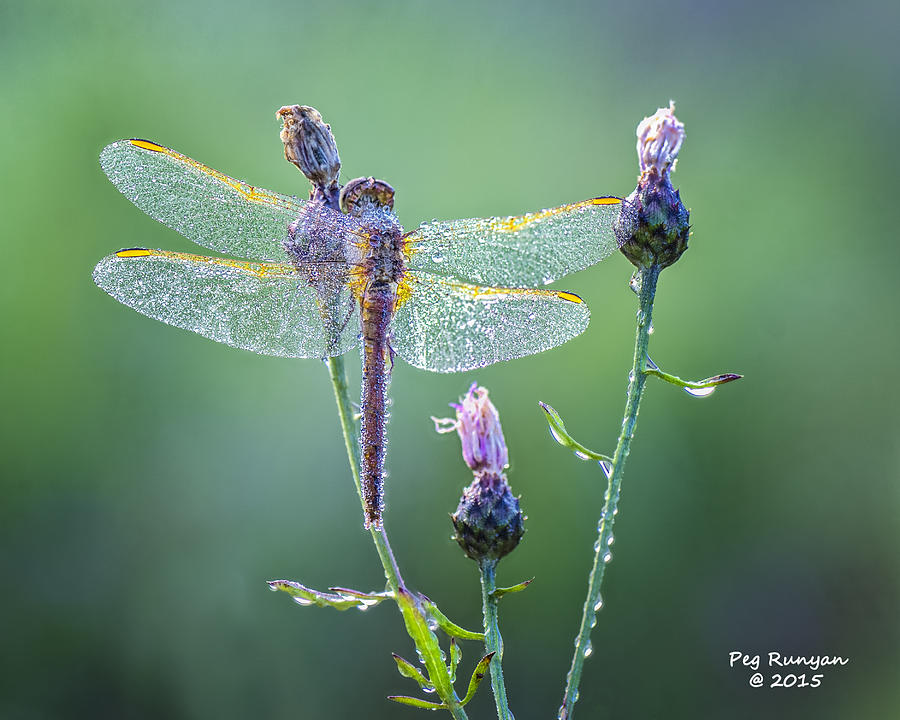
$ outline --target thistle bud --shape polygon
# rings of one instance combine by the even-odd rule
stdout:
[[[436,431],[444,433],[456,430],[461,440],[463,458],[474,474],[474,480],[464,491],[456,512],[451,517],[456,533],[454,537],[467,556],[477,561],[496,561],[510,552],[517,546],[524,532],[524,517],[517,498],[513,495],[504,471],[508,465],[508,453],[497,410],[489,399],[487,390],[473,384],[461,403],[450,405],[456,409],[456,419],[434,419]]]
[[[320,114],[316,109],[306,106],[294,105],[282,107],[276,114],[283,124],[280,136],[284,144],[285,158],[297,166],[310,181],[320,190],[325,191],[336,188],[341,165],[335,140],[329,125],[325,124]]]
[[[661,108],[653,115],[644,119],[637,127],[637,151],[641,173],[635,191],[624,201],[614,228],[622,253],[639,269],[655,265],[664,268],[674,263],[687,248],[689,233],[689,213],[681,201],[679,192],[671,185],[670,173],[675,167],[677,156],[684,138],[684,125],[674,116],[674,103],[667,108]]]

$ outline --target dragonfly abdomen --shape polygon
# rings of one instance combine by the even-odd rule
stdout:
[[[372,283],[366,288],[361,301],[362,357],[363,361],[361,402],[362,414],[360,438],[361,462],[361,475],[366,527],[381,528],[382,522],[386,447],[387,443],[386,426],[388,417],[387,398],[391,369],[389,330],[395,307],[396,291],[392,284]]]

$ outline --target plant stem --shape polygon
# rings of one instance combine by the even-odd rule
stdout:
[[[359,445],[352,413],[352,404],[349,397],[348,386],[344,364],[342,356],[328,358],[327,362],[329,373],[333,388],[352,476],[361,503],[365,509],[360,478]],[[386,579],[391,590],[396,593],[405,586],[384,529],[376,530],[373,526],[370,530],[375,546],[384,568]]]
[[[496,652],[490,663],[491,682],[497,710],[498,720],[512,720],[512,715],[509,710],[502,669],[503,643],[499,630],[498,607],[498,599],[494,593],[496,589],[495,574],[497,560],[484,560],[479,563],[481,579],[486,654]]]
[[[660,268],[655,265],[638,271],[640,283],[639,303],[633,364],[629,379],[626,403],[622,427],[614,454],[605,501],[598,527],[598,536],[581,623],[569,672],[563,702],[558,715],[559,720],[572,720],[574,707],[578,697],[578,690],[585,658],[590,655],[590,635],[600,600],[600,593],[606,565],[611,557],[609,548],[613,537],[613,529],[625,463],[628,456],[647,375],[647,352],[652,316],[653,305]]]
[[[467,720],[467,715],[459,704],[459,700],[449,681],[449,673],[444,665],[436,639],[428,628],[424,617],[413,596],[406,587],[390,545],[385,527],[377,529],[373,525],[369,530],[383,567],[387,583],[400,610],[407,630],[425,661],[429,676],[442,700],[446,703],[451,714],[457,720]],[[338,356],[327,359],[329,374],[333,386],[337,408],[352,476],[364,513],[365,509],[360,477],[359,443],[348,388],[343,358]]]

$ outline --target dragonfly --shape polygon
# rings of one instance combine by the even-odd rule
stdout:
[[[517,216],[424,222],[412,231],[405,232],[390,208],[368,204],[358,215],[347,215],[317,203],[248,185],[155,142],[131,138],[112,143],[101,152],[100,165],[114,185],[142,211],[220,257],[145,248],[127,248],[103,258],[92,272],[95,283],[112,297],[143,314],[234,347],[272,356],[326,359],[360,346],[363,364],[360,433],[361,471],[366,527],[382,525],[388,387],[395,354],[416,368],[439,372],[464,371],[544,351],[568,341],[586,330],[590,315],[586,304],[573,292],[533,288],[598,262],[619,248],[612,228],[622,200],[612,197],[600,197]]]

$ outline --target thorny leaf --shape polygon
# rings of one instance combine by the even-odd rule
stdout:
[[[434,710],[447,709],[446,705],[442,703],[435,703],[412,697],[406,696],[389,696],[386,698],[397,703],[434,711]]]
[[[420,670],[411,663],[395,653],[391,653],[398,667],[398,670],[402,676],[413,679],[424,689],[433,690],[433,686],[426,678]]]
[[[332,588],[337,593],[326,593],[308,588],[296,582],[287,580],[274,580],[267,583],[271,590],[287,592],[298,604],[305,606],[331,607],[341,611],[353,608],[364,610],[392,596],[390,592],[370,593],[362,593],[358,591],[339,588]]]
[[[476,667],[472,674],[466,695],[461,701],[459,705],[463,706],[471,700],[477,690],[487,671],[489,664],[496,652],[491,652],[483,657]]]
[[[566,430],[564,422],[554,408],[543,402],[538,402],[544,412],[547,420],[552,437],[561,445],[574,451],[579,458],[584,459],[592,459],[600,462],[611,463],[612,459],[604,454],[594,452],[576,441],[570,436]]]
[[[530,585],[533,582],[534,578],[522,582],[513,586],[501,588],[497,588],[492,592],[492,596],[498,600],[503,596],[507,594],[520,592]]]

